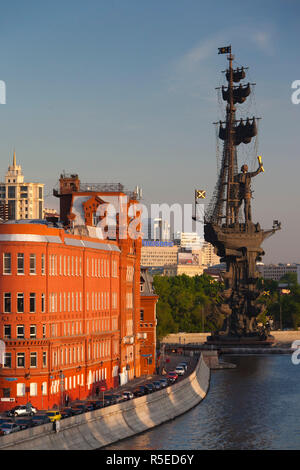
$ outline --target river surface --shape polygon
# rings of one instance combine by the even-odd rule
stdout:
[[[225,356],[224,360],[237,364],[237,368],[217,371],[212,371],[209,392],[204,401],[188,412],[172,421],[159,426],[141,434],[106,447],[107,450],[163,450],[234,449],[300,449],[300,365],[292,365],[291,355],[266,355],[264,356]]]

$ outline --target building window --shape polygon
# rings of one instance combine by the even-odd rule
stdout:
[[[24,311],[24,293],[17,293],[17,312],[19,313],[23,313]]]
[[[8,198],[15,199],[16,197],[16,187],[14,186],[8,186]]]
[[[45,254],[42,254],[41,257],[41,274],[44,275],[45,275]]]
[[[30,338],[32,339],[36,339],[36,325],[30,325]]]
[[[25,335],[25,329],[24,325],[17,325],[17,338],[20,339],[24,339]]]
[[[43,314],[45,311],[45,295],[44,292],[41,296],[41,310]]]
[[[4,253],[3,256],[3,274],[11,274],[11,253]]]
[[[43,367],[46,367],[47,365],[47,352],[43,352]]]
[[[20,274],[24,274],[24,253],[18,253],[17,258],[17,273]]]
[[[36,307],[35,302],[36,304],[36,294],[34,293],[30,293],[30,313],[35,313]]]
[[[11,293],[4,293],[4,313],[11,313]]]
[[[4,325],[4,339],[11,339],[11,325]]]
[[[17,368],[24,368],[25,366],[25,353],[17,353]]]
[[[144,311],[142,308],[140,311],[140,321],[144,321]]]
[[[3,388],[3,398],[10,398],[11,391],[10,388]]]
[[[37,383],[30,383],[30,396],[37,396]]]
[[[47,395],[47,382],[43,382],[41,388],[42,386],[42,395]]]
[[[12,364],[11,355],[11,353],[5,353],[4,356],[4,368],[11,368]]]
[[[23,383],[18,383],[17,386],[17,396],[19,397],[21,396],[25,396],[25,384]]]
[[[37,353],[35,352],[31,352],[30,355],[30,367],[32,368],[36,368],[37,366]]]
[[[46,326],[44,323],[42,326],[42,333],[44,339],[46,336]]]
[[[42,219],[43,217],[43,202],[41,201],[39,201],[39,219]]]
[[[30,254],[30,274],[36,274],[36,255],[34,254]]]

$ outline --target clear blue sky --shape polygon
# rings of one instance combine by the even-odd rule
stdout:
[[[78,172],[82,181],[119,181],[132,188],[137,184],[142,186],[146,202],[188,203],[193,201],[194,188],[206,189],[209,199],[216,180],[215,132],[212,124],[220,115],[215,89],[221,82],[221,72],[226,66],[226,58],[217,54],[217,47],[231,43],[238,63],[250,66],[250,80],[256,83],[256,106],[250,110],[263,117],[260,127],[259,148],[266,171],[255,180],[254,218],[268,228],[274,219],[282,220],[283,230],[266,243],[266,261],[300,261],[299,238],[299,141],[300,105],[291,104],[291,83],[300,78],[300,3],[292,0],[207,2],[196,0],[85,0],[44,1],[16,1],[1,4],[0,27],[0,52],[1,56],[0,79],[7,83],[7,105],[0,105],[1,137],[0,141],[1,163],[0,172],[4,176],[15,146],[18,163],[22,165],[26,179],[45,182],[48,193],[56,183],[62,170]],[[47,206],[57,203],[47,198]]]

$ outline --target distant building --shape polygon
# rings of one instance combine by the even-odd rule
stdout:
[[[188,276],[192,277],[196,275],[202,275],[206,266],[196,265],[176,264],[178,265],[169,266],[165,266],[164,269],[163,274],[170,277],[184,274]]]
[[[266,279],[271,279],[277,281],[279,281],[285,274],[292,273],[296,273],[297,275],[298,281],[299,283],[300,277],[300,265],[298,264],[271,264],[267,265],[261,264],[257,264],[257,269],[261,274],[262,277]]]
[[[162,267],[166,265],[177,265],[178,246],[163,246],[163,242],[157,246],[152,246],[148,244],[145,246],[143,241],[141,252],[141,265],[147,267]]]
[[[24,178],[21,166],[16,164],[16,155],[14,151],[13,158],[13,164],[8,167],[4,183],[0,183],[0,217],[5,220],[32,219],[43,219],[44,201],[44,184],[40,183],[28,183],[24,182]]]
[[[214,254],[212,245],[205,243],[203,248],[194,248],[190,249],[181,247],[180,245],[174,245],[170,242],[156,241],[142,240],[141,259],[141,265],[151,269],[160,268],[164,275],[172,276],[184,273],[191,275],[202,274],[204,269],[205,269],[209,266],[217,264],[220,262],[220,258]]]
[[[194,249],[201,249],[203,245],[204,240],[199,236],[197,232],[176,232],[174,239],[179,241],[179,243],[181,248]]]
[[[203,250],[203,264],[205,264],[209,266],[212,266],[220,263],[220,257],[215,254],[214,247],[213,245],[207,242],[204,242],[202,250]]]
[[[225,263],[222,263],[214,265],[208,267],[204,270],[204,274],[206,274],[213,278],[215,281],[222,282],[223,280],[223,275],[226,271],[226,265]]]
[[[142,238],[149,240],[170,240],[170,225],[168,221],[161,218],[155,218],[153,219],[149,218],[143,220],[143,229],[144,237]]]

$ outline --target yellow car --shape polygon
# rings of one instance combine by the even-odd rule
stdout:
[[[55,410],[48,410],[50,411],[46,411],[47,416],[48,416],[51,421],[52,422],[60,420],[62,417],[59,411]]]

